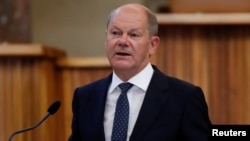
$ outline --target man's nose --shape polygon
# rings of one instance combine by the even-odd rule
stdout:
[[[129,38],[127,34],[124,34],[120,37],[118,45],[123,48],[129,46]]]
[[[123,34],[120,38],[119,40],[119,44],[128,44],[128,35],[127,34]]]

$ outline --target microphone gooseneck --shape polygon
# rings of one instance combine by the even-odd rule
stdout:
[[[36,128],[51,115],[52,115],[57,112],[60,107],[61,103],[60,101],[57,101],[55,102],[48,108],[47,113],[38,123],[31,127],[30,127],[16,131],[11,134],[8,141],[12,141],[12,138],[17,134],[31,130]]]

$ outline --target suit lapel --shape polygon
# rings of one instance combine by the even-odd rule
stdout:
[[[111,75],[108,76],[108,77],[100,81],[99,82],[95,87],[95,92],[92,93],[94,94],[90,96],[88,100],[89,100],[86,115],[92,115],[88,117],[89,119],[85,121],[93,121],[94,125],[90,125],[93,126],[89,128],[93,128],[94,127],[96,131],[96,138],[100,139],[104,141],[105,140],[104,125],[103,127],[104,116],[105,104],[107,95],[107,91],[111,81]],[[87,118],[86,116],[85,118]]]
[[[165,102],[167,98],[167,95],[165,91],[166,91],[168,87],[168,83],[166,78],[159,70],[155,68],[155,72],[154,73],[148,89],[145,96],[144,101],[139,114],[138,117],[137,121],[133,130],[130,140],[136,140],[140,139],[145,135],[146,131],[150,128],[156,117],[159,113]]]

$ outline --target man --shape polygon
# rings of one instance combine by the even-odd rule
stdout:
[[[108,19],[106,34],[105,49],[107,56],[112,67],[113,71],[110,75],[102,79],[82,87],[76,88],[73,99],[72,106],[73,112],[72,133],[68,141],[114,141],[116,139],[120,141],[207,141],[209,132],[210,123],[207,106],[203,92],[200,88],[191,84],[175,78],[167,76],[150,63],[150,58],[155,52],[160,42],[160,38],[157,36],[158,28],[157,20],[154,14],[147,8],[139,4],[125,4],[112,11]],[[116,124],[118,115],[116,111],[116,106],[120,105],[119,99],[120,95],[125,96],[128,101],[127,107],[121,111],[126,112],[130,115],[122,115],[118,125]],[[120,94],[122,88],[118,88],[121,83],[131,83],[129,91]],[[116,135],[123,131],[123,135]],[[118,133],[114,132],[121,131]]]

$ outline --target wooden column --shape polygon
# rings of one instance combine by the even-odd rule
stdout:
[[[58,95],[61,95],[56,91],[55,68],[56,58],[65,56],[64,52],[51,47],[38,44],[2,44],[0,47],[0,114],[1,112],[0,121],[0,141],[7,141],[12,132],[35,125],[41,118],[47,114],[47,109],[52,103],[58,99]],[[57,122],[60,117],[57,113],[47,119],[45,122],[36,129],[25,133],[16,135],[14,141],[57,141],[60,135]]]

